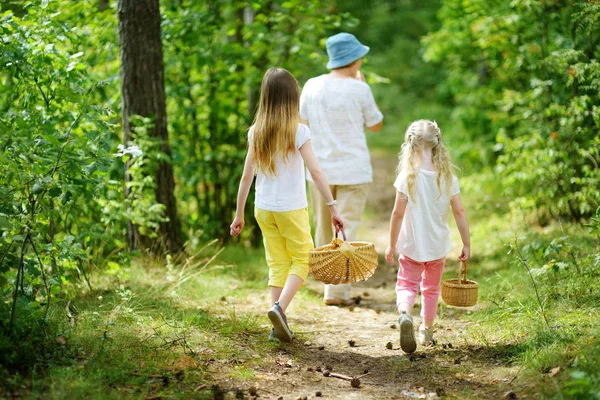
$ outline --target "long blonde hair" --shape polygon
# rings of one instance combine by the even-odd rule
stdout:
[[[437,185],[441,196],[443,192],[449,193],[451,189],[453,178],[453,174],[455,167],[452,161],[448,150],[442,141],[442,136],[441,131],[435,121],[423,120],[418,120],[411,123],[405,133],[405,139],[400,151],[399,158],[398,173],[404,178],[407,183],[409,196],[414,199],[414,193],[417,168],[420,161],[419,155],[423,149],[432,149],[432,159],[435,170]],[[442,190],[442,183],[444,187]]]
[[[276,176],[276,157],[279,156],[284,162],[288,161],[290,155],[296,151],[295,142],[299,121],[299,87],[298,83],[291,73],[282,68],[270,68],[265,74],[262,81],[258,110],[254,121],[252,146],[257,166],[264,174]]]

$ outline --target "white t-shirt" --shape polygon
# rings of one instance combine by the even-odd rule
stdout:
[[[330,184],[337,185],[347,185],[367,183],[372,181],[372,171],[365,133],[365,126],[372,126],[378,124],[383,118],[383,114],[378,110],[370,87],[365,83],[359,80],[351,78],[338,78],[322,75],[308,80],[304,86],[300,99],[300,115],[302,120],[308,121],[312,134],[313,149],[316,157]],[[313,181],[309,173],[308,180]]]
[[[436,260],[445,257],[450,251],[452,247],[448,223],[448,218],[451,197],[461,192],[460,191],[458,180],[454,174],[450,194],[445,191],[444,179],[441,183],[442,189],[441,197],[437,184],[435,171],[419,170],[416,175],[414,191],[414,199],[409,196],[407,182],[399,175],[394,184],[397,191],[402,193],[409,197],[398,241],[398,252],[418,262],[424,262]]]
[[[297,132],[295,145],[296,149],[294,153],[289,155],[287,162],[284,162],[278,155],[275,161],[277,176],[265,175],[260,168],[258,168],[255,189],[255,204],[258,208],[269,211],[283,212],[296,210],[306,208],[308,205],[307,201],[304,164],[301,154],[299,150],[311,137],[310,129],[305,124],[299,124]],[[253,127],[251,127],[248,136],[250,144],[253,138]]]

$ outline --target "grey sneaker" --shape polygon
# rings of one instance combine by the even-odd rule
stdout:
[[[269,341],[278,341],[280,340],[275,337],[275,330],[273,327],[270,331],[268,338]]]
[[[419,340],[419,344],[425,346],[434,344],[433,333],[433,327],[427,328],[422,324],[419,328],[419,332],[418,336]]]
[[[413,321],[412,316],[403,311],[400,317],[399,316],[400,345],[403,351],[407,353],[411,353],[415,351],[417,346],[415,339]]]
[[[288,326],[286,317],[281,308],[278,302],[275,303],[268,313],[268,316],[273,326],[274,330],[274,336],[278,339],[283,342],[291,342],[294,336],[293,333]]]

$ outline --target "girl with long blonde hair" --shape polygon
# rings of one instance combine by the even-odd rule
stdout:
[[[446,258],[452,247],[449,234],[448,213],[451,207],[463,244],[459,260],[465,263],[470,257],[470,236],[467,216],[461,200],[458,179],[453,173],[454,167],[447,148],[443,143],[441,130],[435,121],[417,120],[410,124],[406,132],[399,157],[398,175],[394,185],[396,189],[396,198],[390,221],[389,244],[384,255],[388,262],[394,262],[394,254],[398,252],[399,269],[396,286],[397,300],[397,308],[399,312],[400,338],[401,348],[408,353],[414,352],[417,346],[411,313],[420,287],[422,297],[421,312],[422,322],[418,332],[419,343],[424,346],[433,343],[433,325],[436,315],[439,295],[441,290],[440,285]]]
[[[313,246],[308,216],[305,177],[305,164],[329,208],[333,225],[339,230],[344,228],[344,223],[331,193],[328,182],[313,153],[309,127],[299,123],[299,87],[297,81],[286,69],[272,68],[266,72],[262,81],[259,105],[255,121],[248,134],[249,146],[238,191],[236,215],[230,227],[230,235],[238,236],[244,227],[244,210],[250,188],[256,174],[255,216],[262,233],[269,273],[269,282],[272,306],[267,314],[273,326],[268,339],[291,342],[294,336],[287,323],[285,311],[308,275],[308,255]]]

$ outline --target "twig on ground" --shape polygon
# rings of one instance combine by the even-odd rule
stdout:
[[[356,377],[352,377],[337,373],[331,372],[331,371],[327,369],[323,372],[323,376],[328,377],[332,377],[348,381],[350,382],[352,387],[354,388],[358,388],[359,387],[361,383],[360,378],[365,376],[369,374],[369,372],[366,373],[362,375]]]

